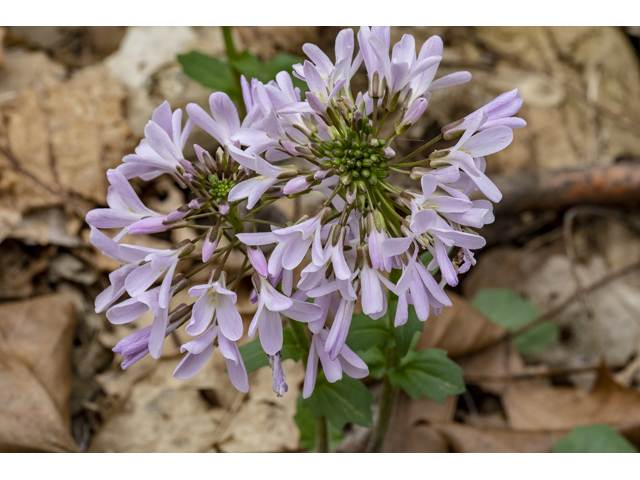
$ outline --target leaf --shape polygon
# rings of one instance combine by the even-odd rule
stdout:
[[[345,376],[341,380],[330,384],[323,376],[319,376],[313,394],[308,398],[304,400],[304,405],[309,408],[314,418],[318,419],[323,416],[338,429],[342,429],[346,423],[355,423],[367,427],[372,425],[371,405],[373,400],[371,392],[361,381]]]
[[[396,348],[396,358],[401,359],[406,356],[417,332],[422,332],[424,328],[424,324],[418,318],[415,312],[413,305],[409,305],[408,312],[408,319],[406,324],[399,327],[394,328]],[[390,301],[390,307],[393,306],[394,316],[395,313],[397,302],[393,301]]]
[[[455,452],[460,453],[548,453],[554,444],[563,436],[565,432],[543,431],[520,431],[509,429],[475,427],[459,423],[435,423],[431,426],[442,434]]]
[[[448,358],[445,350],[435,349],[424,349],[416,352],[411,350],[398,367],[389,370],[389,377],[394,388],[402,388],[412,399],[416,400],[422,397],[427,397],[444,404],[448,395],[462,394],[465,389],[463,378],[463,370],[454,362]]]
[[[558,339],[559,335],[559,329],[555,323],[547,320],[515,337],[512,342],[518,351],[523,354],[535,354],[541,352]]]
[[[293,65],[299,63],[303,63],[304,59],[286,54],[281,53],[273,57],[266,63],[262,63],[256,56],[245,50],[235,59],[230,61],[230,64],[239,72],[249,79],[256,78],[264,83],[273,80],[279,72],[284,71],[291,74]],[[302,94],[307,90],[305,83],[294,77],[292,77],[294,85],[301,89]]]
[[[293,359],[295,362],[309,355],[308,349],[298,341],[291,328],[286,326],[283,330],[283,346],[281,351],[282,359]]]
[[[257,338],[244,345],[239,347],[247,372],[248,373],[263,367],[269,365],[268,355],[264,351],[260,343],[260,339]]]
[[[616,382],[606,367],[602,366],[598,372],[598,377],[592,390],[587,393],[579,388],[552,386],[547,383],[536,380],[512,382],[502,397],[502,401],[507,418],[514,429],[530,430],[551,429],[557,430],[598,423],[605,423],[616,427],[640,423],[640,393]]]
[[[206,87],[227,93],[233,101],[240,100],[240,96],[233,73],[229,65],[223,61],[217,58],[209,56],[197,51],[192,51],[186,54],[178,55],[178,60],[182,67],[185,74]]]
[[[386,359],[384,353],[379,348],[375,347],[371,349],[363,352],[358,353],[359,357],[366,363],[369,369],[369,376],[377,379],[381,379],[384,374],[386,366]]]
[[[366,351],[376,346],[393,348],[393,335],[388,326],[388,315],[374,321],[363,313],[353,315],[346,343],[353,351],[360,352]]]
[[[553,453],[638,453],[637,449],[626,439],[612,428],[607,425],[592,425],[574,428],[567,436],[556,444],[553,449]]]
[[[541,313],[539,309],[512,289],[485,289],[478,292],[472,302],[474,306],[496,324],[511,331],[517,330],[539,317]],[[558,339],[559,331],[554,322],[546,321],[513,339],[513,344],[521,354],[533,354],[541,352]]]
[[[300,431],[300,443],[310,452],[316,451],[316,422],[310,410],[303,402],[302,395],[297,398],[297,410],[294,419]],[[333,424],[329,423],[329,447],[330,451],[334,451],[337,446],[342,440],[344,436],[342,431],[334,427]]]
[[[488,289],[480,290],[472,300],[472,304],[482,313],[495,323],[511,331],[517,330],[538,317],[541,313],[537,307],[521,296],[515,290],[505,288],[501,289]]]

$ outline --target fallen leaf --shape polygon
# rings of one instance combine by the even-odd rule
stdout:
[[[541,431],[531,432],[526,432],[501,429],[481,428],[455,423],[445,423],[441,424],[433,424],[433,429],[442,434],[447,441],[457,453],[543,453],[550,452],[554,444],[565,436],[568,431],[554,432]]]
[[[503,405],[508,419],[513,428],[523,430],[558,429],[570,429],[577,426],[599,423],[607,424],[617,427],[640,422],[640,393],[618,384],[604,366],[599,369],[597,381],[591,391],[568,387],[554,387],[543,381],[520,381],[510,383],[503,396]]]
[[[0,307],[0,449],[8,451],[77,451],[69,430],[69,396],[71,388],[71,354],[75,315],[73,302],[64,295],[55,294],[24,301],[4,303]]]

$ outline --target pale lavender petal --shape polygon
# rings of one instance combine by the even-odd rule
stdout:
[[[283,330],[281,318],[279,313],[264,309],[260,320],[259,331],[259,336],[261,344],[265,352],[270,355],[274,355],[282,349],[283,337]]]
[[[220,295],[217,296],[218,308],[217,316],[220,329],[224,337],[232,341],[238,340],[242,337],[243,331],[243,326],[242,319],[237,309],[234,304],[233,298],[229,295]]]
[[[187,353],[177,366],[173,373],[174,377],[181,380],[185,380],[190,378],[197,374],[202,368],[213,352],[215,348],[212,344],[199,354]]]

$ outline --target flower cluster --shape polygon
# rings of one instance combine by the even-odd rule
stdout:
[[[231,382],[239,391],[248,391],[247,373],[237,343],[244,334],[235,292],[243,275],[253,269],[253,300],[258,306],[247,332],[252,339],[257,333],[274,372],[274,391],[281,396],[287,389],[282,362],[283,320],[307,323],[310,344],[303,395],[306,399],[314,389],[319,362],[329,383],[346,376],[361,378],[368,374],[368,367],[345,343],[356,304],[374,321],[387,314],[387,289],[399,297],[394,323],[397,328],[407,322],[409,304],[422,322],[451,303],[442,287],[459,283],[457,278],[475,263],[473,251],[486,243],[475,230],[493,221],[492,205],[502,194],[485,174],[485,156],[506,148],[513,139],[512,130],[526,125],[515,116],[523,102],[517,90],[502,94],[486,106],[443,128],[440,135],[404,158],[398,158],[393,145],[424,114],[434,90],[467,82],[472,76],[466,71],[435,78],[443,53],[442,39],[434,35],[417,52],[414,38],[407,34],[391,48],[389,27],[362,27],[356,37],[351,29],[341,30],[335,42],[335,63],[314,44],[302,47],[309,60],[294,66],[293,75],[305,82],[309,90],[303,94],[284,70],[268,83],[241,78],[246,117],[241,120],[235,105],[225,93],[212,93],[208,111],[195,104],[188,104],[186,123],[181,110],[172,111],[167,101],[155,110],[139,146],[114,170],[109,170],[108,208],[93,209],[87,216],[93,245],[123,265],[109,276],[111,284],[96,300],[96,309],[116,325],[132,321],[149,310],[154,316],[153,324],[125,338],[113,349],[124,357],[123,369],[145,356],[160,357],[165,337],[184,324],[186,333],[194,338],[180,347],[184,355],[173,375],[184,380],[196,374],[218,346],[226,362]],[[173,212],[157,213],[143,204],[127,180],[138,177],[145,180],[169,174],[193,199]],[[312,214],[282,225],[258,218],[257,212],[282,198],[304,194],[313,190],[327,197]],[[126,235],[157,233],[187,226],[202,230],[202,235],[162,250],[121,243]],[[213,154],[194,144],[197,160],[186,160],[182,151],[195,124],[210,135],[221,145]],[[233,249],[245,256],[245,265],[228,280],[224,263]],[[368,76],[368,91],[353,93],[350,81],[363,62]],[[170,308],[171,298],[186,287],[194,303]],[[416,187],[402,190],[391,182],[392,175],[406,175]],[[190,285],[191,277],[205,268],[211,269],[208,284]],[[203,262],[192,272],[175,274],[180,262]],[[456,139],[455,145],[425,153],[436,141]],[[395,116],[393,128],[381,139],[384,123]],[[426,266],[417,256],[425,249],[433,255]],[[469,195],[478,189],[488,200],[470,200]],[[99,229],[122,229],[113,239]],[[270,222],[270,232],[255,227]],[[397,269],[396,284],[387,274]]]

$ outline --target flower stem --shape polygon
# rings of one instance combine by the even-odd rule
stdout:
[[[412,158],[420,153],[430,146],[439,141],[443,138],[442,133],[436,137],[425,144],[407,156],[399,160],[399,162],[395,164],[396,166],[401,165],[405,167],[410,165],[403,163]]]
[[[231,28],[231,26],[222,26],[224,40],[228,62],[235,79],[238,92],[241,98],[242,88],[240,77],[240,73],[233,64],[233,61],[237,59],[238,55],[233,39]],[[239,107],[240,118],[244,118],[246,114],[244,103],[240,100]]]
[[[380,408],[375,428],[374,434],[371,440],[368,448],[368,452],[375,453],[380,453],[384,445],[384,442],[388,429],[393,412],[398,392],[398,390],[393,388],[390,381],[389,376],[385,374],[383,381],[383,389]],[[393,348],[387,351],[387,364],[393,356]]]
[[[328,423],[326,417],[322,417],[316,421],[316,447],[318,453],[329,453],[329,444]]]

